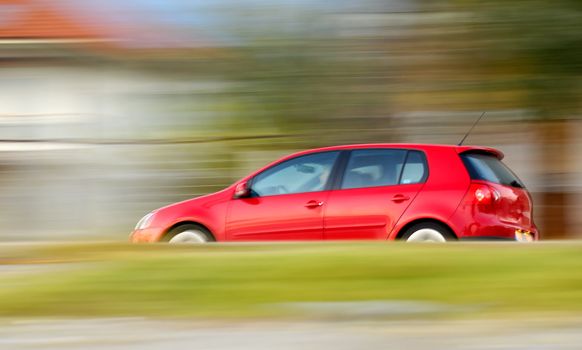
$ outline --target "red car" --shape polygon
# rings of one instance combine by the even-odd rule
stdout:
[[[539,234],[532,217],[532,199],[521,181],[502,163],[503,153],[498,150],[484,147],[410,144],[366,144],[329,147],[296,153],[272,163],[219,192],[163,207],[148,214],[140,220],[130,237],[132,242],[200,243],[214,241],[347,240],[392,240],[441,242],[460,239],[502,239],[524,241],[539,240]]]

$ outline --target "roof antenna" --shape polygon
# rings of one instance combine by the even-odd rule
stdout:
[[[458,144],[458,146],[462,146],[462,145],[465,140],[469,135],[474,128],[479,122],[486,114],[488,112],[484,111],[480,116],[474,123],[472,126],[464,136]]]

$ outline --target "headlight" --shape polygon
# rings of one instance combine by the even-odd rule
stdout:
[[[154,215],[153,211],[152,213],[149,213],[146,215],[140,220],[139,221],[135,227],[135,230],[143,229],[149,226],[149,225],[153,219]]]

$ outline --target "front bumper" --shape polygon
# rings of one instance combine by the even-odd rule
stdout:
[[[130,234],[129,241],[132,243],[145,243],[158,242],[163,234],[162,229],[150,227],[152,228],[148,228],[135,230]]]

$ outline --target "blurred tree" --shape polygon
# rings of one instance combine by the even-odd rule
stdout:
[[[537,123],[539,135],[542,174],[544,181],[544,189],[541,195],[545,209],[543,217],[546,237],[562,237],[567,233],[566,224],[565,209],[568,204],[567,191],[564,187],[570,164],[567,160],[568,156],[569,134],[567,128],[567,120],[580,117],[580,100],[582,69],[582,0],[521,0],[517,1],[497,0],[461,0],[452,2],[458,11],[466,11],[471,14],[468,26],[474,35],[473,52],[476,62],[506,68],[525,92],[525,107],[532,112],[533,118]]]
[[[262,17],[257,11],[247,15],[238,8],[238,22],[232,24],[231,32],[236,33],[241,44],[235,51],[224,72],[228,79],[240,83],[232,96],[237,102],[230,121],[230,132],[281,134],[311,134],[318,137],[299,139],[303,147],[314,146],[346,140],[346,134],[355,142],[353,129],[376,130],[380,128],[387,129],[390,124],[389,85],[389,60],[377,58],[385,56],[386,46],[373,45],[369,37],[341,36],[335,17],[336,13],[321,12],[309,6],[300,6],[289,8],[279,4],[273,13],[273,8],[266,10],[270,16]],[[257,21],[242,20],[251,17]],[[281,20],[274,22],[273,17]]]

